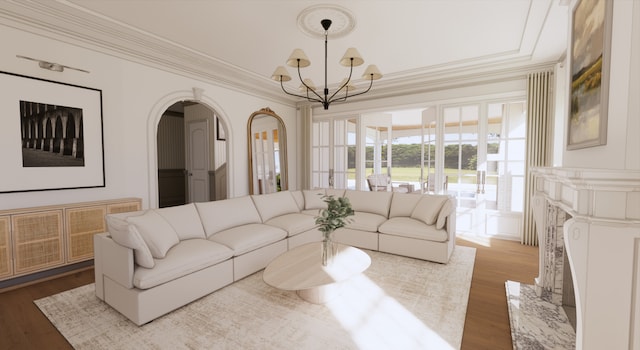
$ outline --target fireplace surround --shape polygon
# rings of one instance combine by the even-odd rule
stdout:
[[[531,202],[538,235],[540,255],[539,274],[535,281],[536,294],[541,298],[558,305],[572,301],[563,296],[572,285],[575,293],[576,349],[640,349],[640,171],[632,170],[577,169],[569,168],[537,168],[532,170],[535,176],[535,192]],[[566,267],[564,261],[565,254],[569,265],[572,280],[568,287],[563,271]]]

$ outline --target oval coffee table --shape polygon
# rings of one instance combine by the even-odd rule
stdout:
[[[325,303],[339,294],[343,282],[364,271],[370,266],[371,260],[368,254],[361,250],[350,246],[337,244],[337,251],[332,262],[327,266],[321,266],[321,242],[315,242],[299,246],[282,254],[273,260],[264,270],[263,279],[267,284],[282,290],[295,290],[302,299],[312,303],[319,304]]]

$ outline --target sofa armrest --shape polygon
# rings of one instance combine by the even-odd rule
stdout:
[[[107,233],[94,235],[94,248],[95,254],[94,261],[96,277],[96,289],[99,297],[100,295],[98,289],[101,288],[103,276],[107,276],[114,281],[127,288],[133,288],[134,258],[134,253],[133,249],[125,247],[113,241]]]
[[[448,234],[449,240],[454,242],[455,245],[456,235],[456,210],[454,209],[450,215],[446,217],[446,230]]]

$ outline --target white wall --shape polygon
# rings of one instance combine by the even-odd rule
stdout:
[[[613,20],[610,69],[610,85],[608,103],[608,117],[607,140],[606,145],[569,151],[566,150],[566,134],[561,143],[553,146],[560,147],[564,150],[562,167],[583,168],[634,170],[640,170],[640,98],[640,48],[640,2],[632,0],[618,0],[613,2]],[[556,92],[565,95],[558,98],[565,99],[569,94],[569,84],[566,84],[566,90]],[[567,108],[565,114],[556,116],[564,118],[564,122],[567,123]],[[565,79],[570,82],[570,72],[567,68]],[[575,6],[577,1],[573,1],[571,6]],[[569,40],[567,47],[571,44]]]
[[[0,25],[0,41],[3,47],[0,53],[0,66],[2,71],[94,88],[102,89],[104,147],[106,188],[8,193],[0,193],[0,210],[5,209],[126,197],[139,197],[143,199],[143,207],[148,207],[152,198],[158,193],[151,183],[157,169],[150,169],[155,162],[155,149],[151,149],[156,137],[150,137],[150,130],[155,130],[162,113],[173,103],[182,99],[193,99],[192,87],[203,88],[202,101],[217,112],[227,125],[230,148],[230,196],[248,195],[246,122],[251,113],[264,107],[269,107],[281,116],[288,130],[297,130],[295,108],[219,86],[206,83],[103,54],[76,46]],[[67,69],[63,72],[53,72],[39,68],[36,62],[16,58],[17,54],[56,62],[89,70],[89,74]],[[287,145],[290,156],[289,172],[290,188],[296,189],[296,168],[291,161],[296,159],[295,137]],[[43,179],[48,175],[43,168]],[[19,117],[2,115],[1,118]],[[10,89],[3,85],[0,89]],[[0,170],[0,182],[3,175]]]

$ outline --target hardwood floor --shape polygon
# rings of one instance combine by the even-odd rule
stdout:
[[[484,349],[512,349],[508,312],[506,302],[505,281],[510,280],[531,284],[538,271],[538,248],[521,245],[517,242],[492,239],[485,242],[476,242],[459,237],[456,244],[477,248],[476,257],[461,349],[479,350]],[[55,328],[38,309],[32,301],[37,299],[93,282],[93,270],[89,269],[55,279],[0,293],[0,349],[71,349],[71,347]]]
[[[512,349],[510,329],[505,286],[507,279],[532,285],[538,272],[538,247],[524,246],[518,242],[494,239],[478,243],[458,237],[457,244],[476,248],[476,256],[462,343],[462,349],[471,349],[475,350],[486,349]]]

